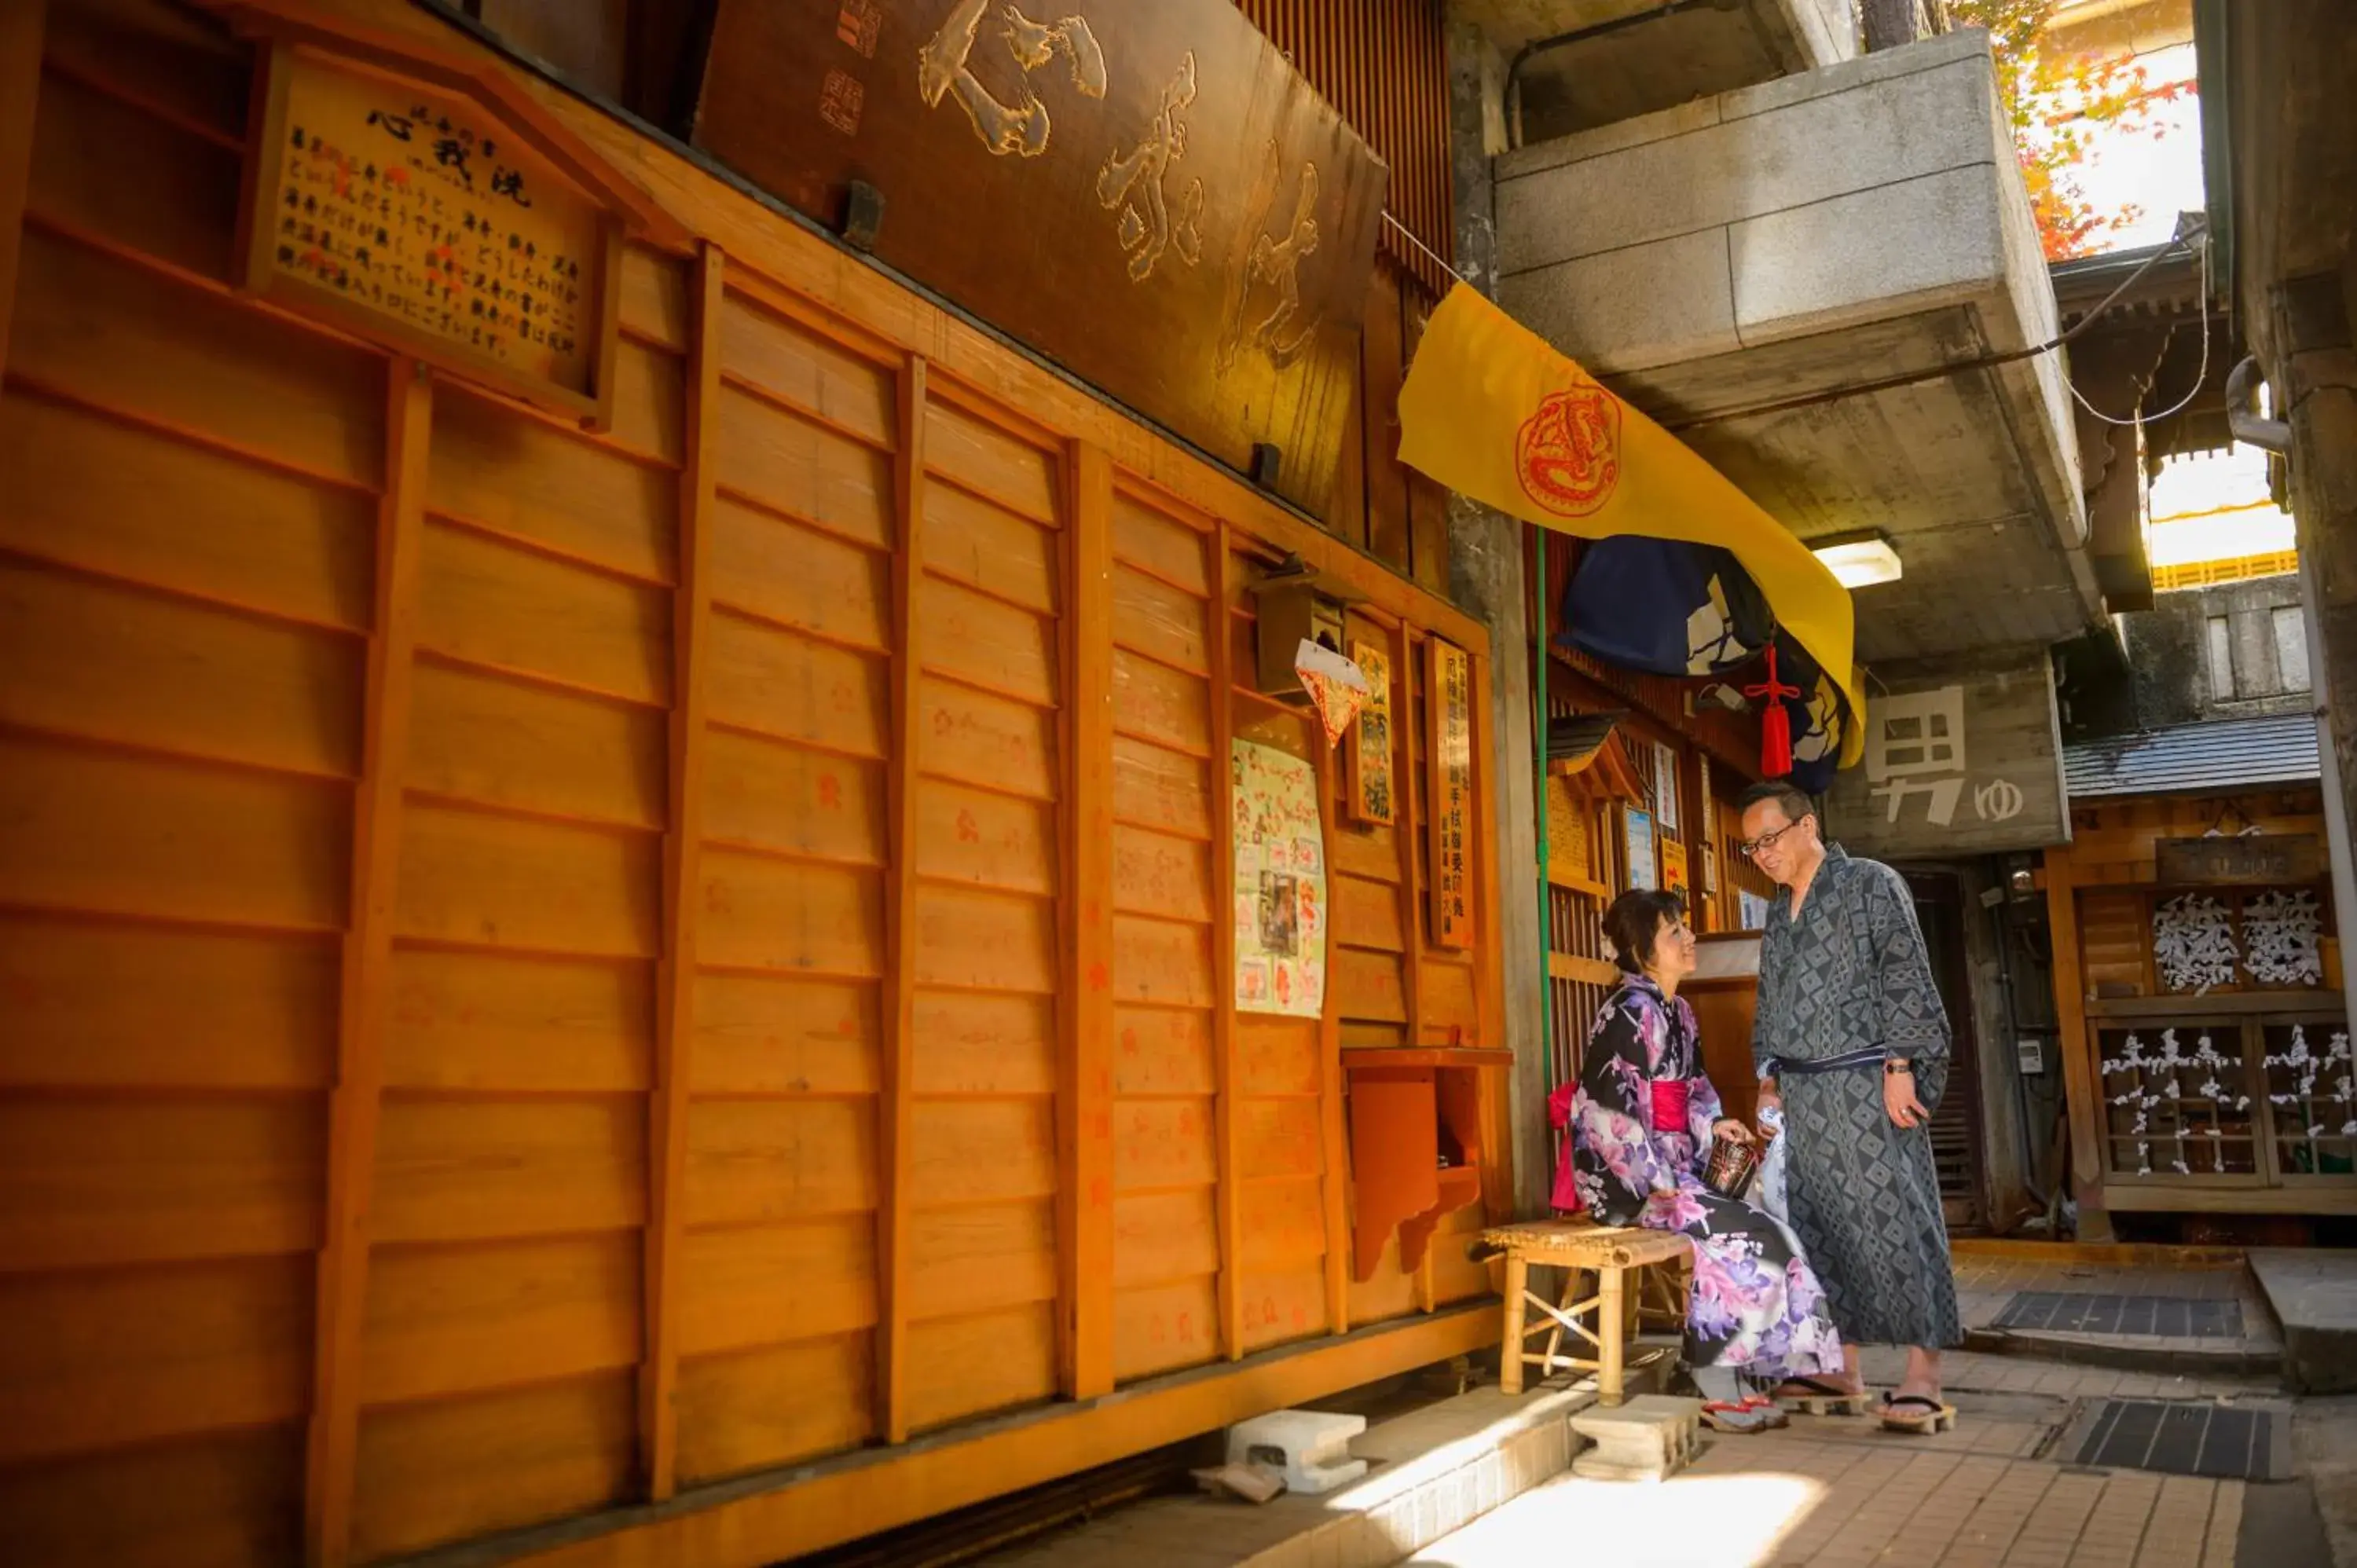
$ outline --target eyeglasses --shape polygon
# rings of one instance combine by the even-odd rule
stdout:
[[[1801,820],[1788,822],[1782,827],[1765,833],[1755,839],[1743,842],[1737,846],[1739,854],[1748,859],[1755,859],[1760,852],[1772,846],[1786,834],[1800,825],[1800,822],[1809,820],[1805,814]]]

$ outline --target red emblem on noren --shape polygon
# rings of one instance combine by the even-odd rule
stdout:
[[[1620,475],[1620,404],[1610,393],[1594,383],[1583,383],[1545,396],[1517,433],[1516,474],[1525,492],[1545,510],[1566,517],[1584,516],[1598,510],[1611,497]]]

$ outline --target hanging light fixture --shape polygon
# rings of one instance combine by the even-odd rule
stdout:
[[[1889,538],[1878,530],[1864,530],[1824,537],[1809,544],[1812,552],[1845,587],[1852,589],[1900,580],[1903,571],[1902,564]]]

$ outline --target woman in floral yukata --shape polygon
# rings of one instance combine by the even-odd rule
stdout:
[[[1701,1178],[1714,1135],[1749,1139],[1743,1123],[1723,1117],[1720,1099],[1705,1074],[1695,1015],[1676,989],[1695,968],[1695,940],[1684,922],[1683,899],[1672,893],[1637,889],[1614,901],[1603,924],[1625,978],[1599,1011],[1586,1047],[1578,1082],[1557,1090],[1570,1124],[1573,1182],[1581,1203],[1601,1223],[1679,1231],[1695,1241],[1693,1285],[1687,1310],[1684,1356],[1706,1401],[1705,1417],[1717,1431],[1750,1432],[1782,1423],[1782,1416],[1763,1389],[1786,1379],[1841,1370],[1844,1354],[1822,1290],[1790,1232],[1762,1210],[1708,1190]]]

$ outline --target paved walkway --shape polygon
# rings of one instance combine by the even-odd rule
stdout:
[[[1627,1568],[1857,1568],[1882,1563],[1936,1568],[2232,1568],[2246,1489],[2244,1484],[2066,1466],[2050,1449],[2080,1399],[2119,1396],[2172,1399],[2237,1399],[2271,1391],[2261,1381],[2101,1370],[2018,1358],[1957,1354],[1949,1359],[1946,1380],[1962,1415],[1958,1430],[1926,1439],[1885,1433],[1871,1419],[1795,1419],[1786,1430],[1750,1438],[1715,1438],[1689,1472],[1653,1487],[1587,1481],[1567,1475],[1537,1487],[1406,1561],[1431,1568],[1510,1568],[1564,1559],[1573,1544],[1580,1560]],[[1887,1385],[1898,1376],[1897,1352],[1868,1352],[1868,1380]]]

